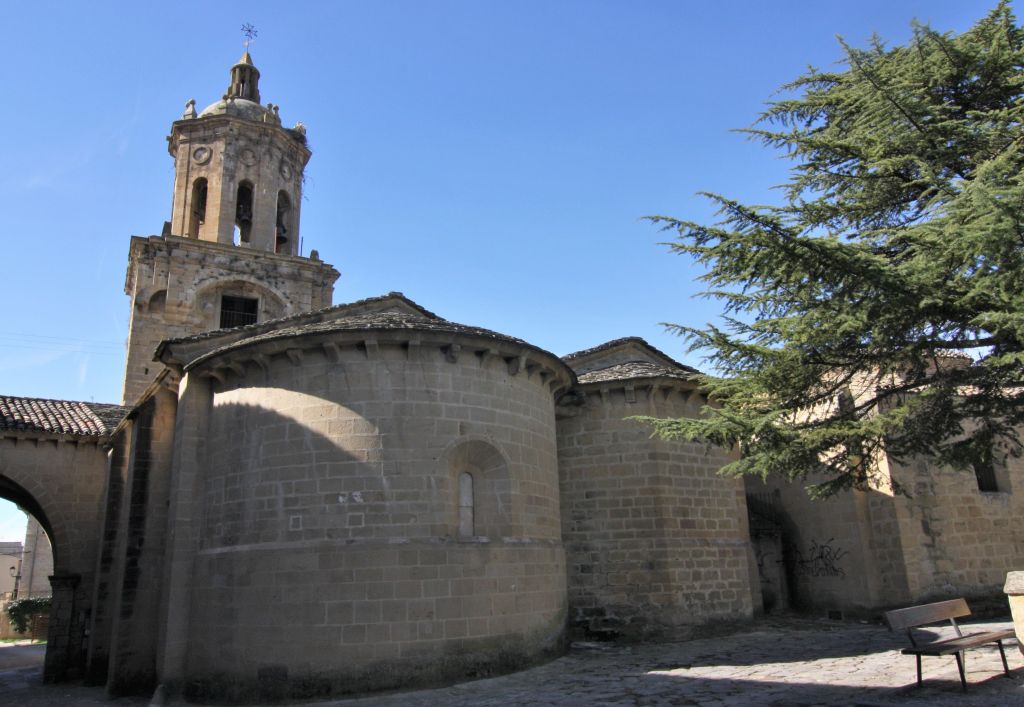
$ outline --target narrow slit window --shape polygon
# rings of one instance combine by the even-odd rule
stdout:
[[[474,505],[473,478],[471,474],[467,473],[462,473],[459,478],[459,536],[465,538],[474,537]]]
[[[252,298],[224,295],[221,300],[220,329],[231,328],[256,323],[258,312],[258,299]]]

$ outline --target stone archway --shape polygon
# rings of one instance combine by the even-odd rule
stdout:
[[[81,676],[85,665],[86,635],[92,604],[92,591],[103,513],[104,488],[106,484],[108,427],[100,418],[82,418],[91,414],[88,403],[5,398],[0,421],[0,496],[17,504],[37,519],[49,537],[53,550],[54,570],[50,580],[53,597],[44,674],[44,681],[53,682]],[[107,412],[118,414],[121,408]]]
[[[37,520],[42,527],[49,539],[56,555],[57,544],[55,540],[54,526],[44,508],[44,504],[53,508],[52,499],[48,498],[44,493],[41,500],[27,491],[10,477],[3,474],[0,469],[0,497],[16,505]],[[61,521],[61,535],[66,538],[66,531]],[[65,540],[61,545],[67,544]],[[62,521],[64,519],[57,516]]]

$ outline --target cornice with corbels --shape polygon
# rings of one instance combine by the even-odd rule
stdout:
[[[272,364],[279,362],[298,367],[308,365],[316,356],[322,355],[330,365],[344,366],[346,351],[356,351],[366,360],[381,359],[383,347],[402,348],[407,361],[426,361],[433,357],[439,364],[456,365],[471,365],[482,368],[499,359],[510,377],[523,376],[528,380],[534,380],[556,397],[575,384],[574,375],[557,357],[529,346],[510,341],[490,340],[476,335],[448,332],[405,330],[360,330],[309,333],[240,344],[222,352],[214,351],[185,366],[184,371],[190,375],[212,378],[222,386],[234,384],[244,385],[250,380],[259,384],[270,376]]]

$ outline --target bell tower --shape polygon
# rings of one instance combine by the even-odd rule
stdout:
[[[197,113],[194,100],[189,100],[182,116],[172,124],[167,147],[175,163],[171,219],[160,236],[132,237],[125,291],[132,299],[123,403],[133,404],[163,368],[152,360],[159,341],[244,325],[330,306],[338,271],[318,259],[316,251],[303,258],[300,247],[300,210],[304,169],[311,156],[303,124],[283,128],[278,105],[260,103],[259,73],[247,49],[230,71],[230,85],[221,99]]]
[[[289,255],[299,254],[299,210],[304,169],[311,155],[306,145],[305,129],[300,123],[291,129],[282,127],[278,105],[260,105],[259,74],[247,50],[232,68],[230,84],[223,97],[197,114],[193,102],[187,104],[185,113],[173,124],[168,141],[169,152],[175,161],[175,178],[171,225],[171,232],[176,235]]]

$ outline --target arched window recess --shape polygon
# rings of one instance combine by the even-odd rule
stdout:
[[[190,205],[189,224],[186,232],[186,236],[194,238],[200,238],[200,233],[206,218],[207,198],[208,187],[206,177],[200,177],[194,181],[192,187]]]
[[[276,215],[275,236],[275,252],[279,253],[292,254],[292,248],[290,244],[292,240],[292,207],[290,198],[285,190],[281,190],[278,194]]]
[[[252,183],[248,181],[243,181],[239,183],[236,198],[236,209],[234,235],[233,241],[236,246],[250,243],[253,220],[253,211],[254,189]]]

